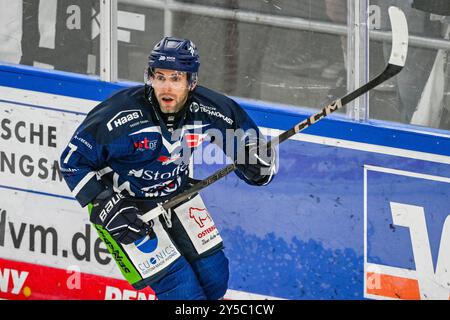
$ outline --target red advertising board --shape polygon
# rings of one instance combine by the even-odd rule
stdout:
[[[144,290],[135,291],[127,281],[79,272],[76,270],[66,270],[28,263],[2,259],[0,259],[0,299],[23,300],[113,300],[155,300],[156,298],[153,290],[147,286]]]

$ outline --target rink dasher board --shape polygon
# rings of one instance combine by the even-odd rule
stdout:
[[[447,258],[440,255],[439,249],[442,239],[446,239],[446,218],[448,214],[438,203],[448,201],[449,153],[447,133],[439,131],[427,132],[377,123],[356,124],[340,119],[323,120],[303,133],[295,136],[280,147],[281,169],[273,184],[263,189],[244,186],[232,176],[205,191],[205,201],[214,204],[214,215],[217,225],[223,229],[223,234],[230,256],[232,275],[230,287],[264,296],[294,299],[309,298],[427,298],[430,292],[438,292],[423,279],[431,279],[443,288],[437,297],[445,299],[448,289],[445,285],[447,274],[437,274],[430,266],[444,266]],[[121,278],[111,261],[106,267],[99,264],[93,256],[94,240],[91,240],[91,262],[80,261],[73,256],[70,234],[85,233],[88,224],[85,211],[78,207],[63,182],[39,177],[39,165],[35,175],[25,176],[18,169],[14,175],[0,172],[2,182],[7,181],[10,185],[1,184],[2,199],[7,199],[8,208],[2,204],[0,210],[6,210],[8,222],[5,226],[5,231],[13,223],[17,234],[22,223],[26,224],[22,243],[19,250],[15,248],[10,231],[5,237],[4,244],[9,243],[8,252],[1,252],[11,258],[46,266],[57,266],[64,270],[71,263],[81,266],[82,272]],[[43,92],[33,91],[9,87],[0,89],[3,99],[0,104],[5,111],[0,119],[10,116],[12,122],[43,124],[43,131],[51,131],[51,145],[6,140],[6,153],[33,159],[48,159],[47,163],[54,161],[76,126],[99,100],[89,100],[85,89],[82,100],[75,97],[75,90],[67,96],[47,92],[56,88],[44,82]],[[264,133],[274,137],[304,114],[288,109],[277,109],[267,105],[241,100],[243,105],[256,121]],[[393,219],[389,206],[390,202],[401,203],[403,210],[414,201],[418,202],[412,213],[418,218],[403,223],[422,232],[422,251],[414,250],[406,228],[385,220]],[[40,253],[40,244],[35,240],[35,252],[29,252],[29,232],[31,224],[52,227],[58,231],[58,254],[53,255],[49,244],[45,254]],[[314,267],[309,267],[314,260],[305,253],[310,251],[319,256],[331,252],[332,256],[345,250],[351,270],[326,259]],[[41,219],[38,213],[29,215],[19,207],[28,197],[45,217],[54,212],[58,225],[43,224],[52,219]],[[288,250],[279,255],[253,251],[250,247],[269,248],[274,245],[271,233],[277,237],[277,252]],[[428,246],[420,220],[419,206],[422,206],[428,231]],[[317,244],[306,251],[292,249],[292,245],[311,243]],[[281,278],[287,281],[283,288],[273,281],[280,278],[279,273],[285,265],[292,267],[283,272]],[[402,245],[383,248],[378,245],[391,238]],[[407,287],[397,287],[398,293],[384,290],[383,285],[395,286],[407,282]],[[281,256],[288,258],[296,264],[277,260],[276,264],[262,263]],[[244,236],[249,242],[249,247],[240,247],[236,235]],[[74,226],[61,229],[68,236],[60,236],[61,220]],[[273,212],[277,211],[287,213],[273,222]],[[248,192],[249,202],[239,199],[241,192]],[[344,284],[328,274],[347,279],[348,284]],[[235,203],[229,203],[222,195],[235,199]],[[398,181],[402,181],[405,188],[397,188]],[[414,263],[419,263],[421,269],[416,272]],[[79,252],[83,251],[83,242],[79,241]],[[255,275],[249,278],[247,270],[252,270]],[[199,174],[210,170],[200,167]],[[334,288],[337,293],[331,294],[328,288]],[[358,220],[348,217],[350,211]],[[315,184],[322,184],[320,189],[311,185]],[[370,228],[377,224],[376,233]],[[61,214],[68,218],[58,220]],[[267,281],[261,281],[262,273]],[[59,203],[59,209],[52,202]]]
[[[2,261],[1,274],[2,289],[0,295],[8,299],[46,299],[50,298],[67,299],[71,298],[90,299],[154,299],[153,291],[148,289],[137,291],[124,281],[117,267],[105,253],[106,249],[88,219],[87,211],[80,207],[59,175],[52,170],[55,161],[59,161],[61,150],[68,142],[72,134],[90,109],[100,102],[7,87],[0,87],[0,121],[8,119],[2,124],[9,129],[3,131],[3,135],[10,135],[0,150],[8,159],[4,163],[0,172],[0,199],[0,256],[9,258]],[[226,299],[275,299],[277,298],[240,291],[231,290],[226,295]],[[89,280],[101,283],[103,287],[84,285],[83,292],[74,288],[70,289],[70,284],[76,273]],[[24,280],[17,289],[14,285],[11,271],[16,273],[16,278]],[[49,273],[44,284],[37,281],[44,271]],[[23,122],[18,130],[21,141],[14,137],[15,125]],[[29,133],[30,129],[35,133],[32,141]],[[10,163],[15,163],[13,167],[15,172],[11,173]]]

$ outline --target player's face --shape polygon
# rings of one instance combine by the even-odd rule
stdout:
[[[174,113],[181,110],[187,99],[189,91],[189,86],[187,78],[187,73],[183,72],[165,69],[155,69],[154,73],[151,80],[155,95],[159,103],[162,113]]]

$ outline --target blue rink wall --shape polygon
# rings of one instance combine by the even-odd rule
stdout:
[[[279,149],[279,172],[269,186],[260,188],[247,185],[232,174],[202,192],[205,201],[223,237],[231,269],[230,289],[289,299],[331,299],[404,298],[400,295],[394,296],[383,288],[386,278],[392,279],[394,287],[402,285],[397,279],[409,279],[417,285],[421,298],[427,298],[427,292],[439,292],[439,297],[450,297],[450,258],[448,241],[450,237],[450,132],[412,127],[377,121],[359,123],[347,120],[340,116],[330,116],[282,144]],[[92,100],[101,100],[132,83],[104,83],[92,78],[60,72],[50,72],[27,67],[4,65],[0,67],[0,86],[10,87]],[[237,99],[262,129],[286,130],[313,112],[300,108]],[[204,166],[195,167],[195,178],[205,177],[222,166],[217,165]],[[78,112],[59,110],[84,116],[89,110],[83,109]],[[33,106],[56,110],[55,106]],[[437,282],[439,289],[433,289]]]

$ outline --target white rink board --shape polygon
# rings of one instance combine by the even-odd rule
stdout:
[[[111,257],[108,253],[102,252],[107,249],[102,242],[95,243],[98,237],[95,229],[90,226],[87,210],[80,208],[79,204],[75,201],[40,195],[28,192],[0,189],[0,196],[2,200],[0,208],[0,256],[7,259],[63,269],[76,266],[80,272],[122,279],[122,276]],[[97,261],[94,252],[95,244],[103,250],[97,254],[101,261],[109,260],[108,265],[103,265]],[[82,258],[76,259],[73,250],[73,240],[76,233],[81,233],[76,242],[76,251]],[[90,243],[88,248],[89,262],[86,257],[86,243]],[[45,247],[42,246],[42,239],[45,239]]]
[[[94,246],[98,237],[95,229],[89,224],[87,208],[81,208],[72,195],[56,168],[61,152],[67,144],[70,138],[89,110],[99,102],[5,87],[0,87],[2,99],[0,103],[1,145],[0,150],[2,158],[0,164],[0,256],[8,259],[64,269],[70,266],[78,266],[82,272],[123,279],[120,272],[109,254],[102,252],[98,253],[100,260],[110,259],[107,265],[100,264],[95,258]],[[85,256],[77,260],[73,253],[72,242],[74,234],[81,233],[86,237],[86,226],[90,227],[90,262]],[[84,240],[79,238],[77,252],[82,256],[86,249]],[[41,242],[43,237],[41,230],[46,230],[46,245],[44,249]],[[98,248],[106,249],[105,245],[96,243]],[[73,114],[78,111],[83,114]]]
[[[83,119],[84,115],[70,113],[62,110],[71,110],[76,103],[74,98],[63,99],[65,97],[22,90],[12,89],[17,95],[14,100],[7,88],[0,86],[0,94],[4,100],[0,102],[0,115],[1,133],[0,137],[3,162],[0,171],[0,184],[4,186],[71,197],[70,191],[54,167],[59,160],[60,154],[67,144],[74,131]],[[97,102],[91,101],[89,105],[94,106]],[[81,103],[86,107],[86,100]],[[3,102],[7,100],[12,102]]]

